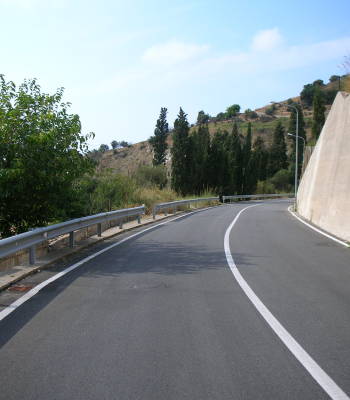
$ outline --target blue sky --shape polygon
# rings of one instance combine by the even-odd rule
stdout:
[[[136,142],[147,139],[152,134],[161,107],[168,107],[168,118],[171,126],[181,105],[188,114],[190,122],[194,122],[198,111],[202,109],[214,116],[229,105],[237,102],[243,109],[264,106],[272,100],[277,101],[298,95],[303,85],[320,78],[327,81],[330,75],[345,73],[339,66],[344,56],[350,54],[349,1],[296,1],[284,2],[268,0],[232,1],[136,1],[102,0],[98,1],[64,0],[0,0],[0,71],[7,79],[20,83],[23,79],[36,77],[45,92],[51,92],[60,87],[65,87],[65,100],[72,103],[71,111],[80,114],[84,132],[95,131],[96,137],[91,143],[91,147],[117,140]]]

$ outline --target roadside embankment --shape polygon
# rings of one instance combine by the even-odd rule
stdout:
[[[340,92],[336,97],[301,181],[297,197],[297,211],[304,218],[328,232],[346,241],[350,241],[350,118],[350,93]]]

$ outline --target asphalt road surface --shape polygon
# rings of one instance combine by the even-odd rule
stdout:
[[[331,398],[282,342],[251,302],[234,277],[228,265],[224,249],[225,232],[237,213],[251,203],[237,203],[195,213],[157,227],[114,247],[49,285],[0,322],[0,399],[119,400],[155,400],[326,399]],[[311,230],[288,213],[286,201],[268,201],[245,210],[239,217],[230,234],[230,250],[240,274],[263,303],[288,332],[345,393],[350,394],[350,250]]]

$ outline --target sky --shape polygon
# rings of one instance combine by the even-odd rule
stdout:
[[[270,0],[237,1],[233,0],[202,1],[114,0],[0,0],[0,73],[17,84],[28,78],[37,78],[43,92],[51,93],[61,86],[65,88],[64,100],[72,103],[71,112],[79,114],[82,123],[83,133],[94,132],[96,138],[90,141],[90,148],[97,148],[102,143],[110,144],[112,140],[124,140],[134,143],[147,139],[152,135],[161,107],[168,107],[168,121],[171,126],[181,106],[188,115],[189,122],[195,122],[199,109],[215,116],[232,104],[240,104],[242,110],[264,106],[271,101],[279,101],[298,95],[305,84],[321,78],[326,82],[331,75],[346,73],[341,66],[345,55],[350,55],[350,1],[300,0],[285,2]]]

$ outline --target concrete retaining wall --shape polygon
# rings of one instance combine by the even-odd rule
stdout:
[[[350,93],[339,92],[336,97],[301,181],[298,191],[297,200],[297,209],[299,214],[316,225],[342,239],[350,242]]]

